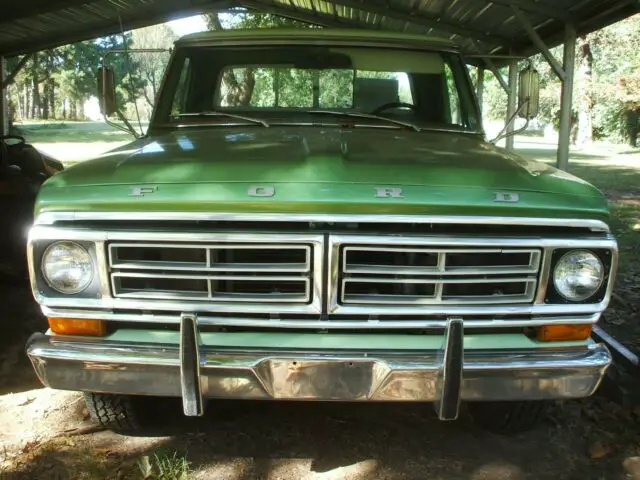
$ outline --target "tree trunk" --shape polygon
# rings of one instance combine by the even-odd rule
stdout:
[[[69,119],[71,120],[75,120],[79,119],[77,117],[76,102],[74,99],[70,99],[69,102]]]
[[[16,96],[15,94],[16,102],[16,110],[17,114],[20,118],[20,120],[24,120],[23,109],[23,103],[21,100],[21,95],[19,87],[17,88],[16,89]]]
[[[578,121],[577,144],[583,146],[591,144],[593,140],[592,109],[593,109],[593,81],[592,77],[593,61],[593,56],[590,44],[590,38],[587,36],[579,38],[578,53],[578,60],[579,64],[578,73],[578,100],[577,104],[578,110]]]
[[[43,90],[44,102],[42,102],[42,119],[46,120],[49,119],[49,85],[48,81],[45,81],[43,86]]]
[[[56,118],[55,107],[55,83],[52,78],[48,81],[50,82],[49,87],[49,99],[48,97],[49,107],[50,117],[52,118]]]

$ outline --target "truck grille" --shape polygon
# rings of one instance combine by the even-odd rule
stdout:
[[[109,270],[113,297],[125,299],[156,299],[244,305],[253,304],[312,305],[318,292],[314,292],[314,255],[316,251],[314,242],[292,242],[290,238],[287,243],[239,242],[200,244],[172,243],[124,243],[117,242],[109,244]]]
[[[180,241],[114,241],[108,244],[109,279],[113,297],[120,302],[128,301],[159,300],[165,309],[168,301],[185,310],[204,308],[209,312],[278,314],[282,313],[362,315],[433,314],[436,306],[495,305],[532,304],[536,294],[543,250],[533,247],[510,247],[508,241],[493,239],[391,236],[264,234],[257,233],[252,235],[224,234],[209,236],[213,241],[200,243]],[[161,306],[150,304],[151,309]]]

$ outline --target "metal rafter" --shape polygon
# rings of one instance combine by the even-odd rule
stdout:
[[[68,8],[72,8],[81,6],[92,3],[96,3],[100,0],[66,0],[62,1],[40,0],[39,1],[23,2],[14,2],[11,7],[3,9],[2,22],[7,23],[26,17],[45,14]]]
[[[151,15],[144,12],[134,15],[122,15],[122,25],[125,30],[140,28],[168,21],[213,11],[225,11],[232,7],[238,7],[237,2],[225,0],[212,0],[197,7],[191,7],[177,10],[168,7]],[[99,24],[95,24],[90,27],[80,29],[76,31],[66,32],[65,42],[70,43],[103,36],[120,33],[121,29],[118,17],[106,19]],[[38,37],[32,41],[17,43],[8,47],[7,51],[0,53],[8,57],[55,47],[61,44],[59,35],[52,35],[44,38]]]
[[[563,67],[551,52],[538,33],[518,7],[512,4],[512,9],[514,12],[515,16],[528,34],[532,42],[540,51],[552,68],[560,80],[563,81],[565,77],[565,72]]]
[[[490,3],[501,5],[508,7],[516,6],[525,11],[545,16],[551,18],[559,19],[565,21],[570,21],[570,14],[547,3],[536,2],[531,0],[484,0]]]
[[[467,38],[471,38],[492,44],[504,44],[508,43],[510,39],[497,35],[477,30],[470,27],[449,22],[433,17],[429,17],[423,14],[410,13],[388,8],[379,2],[374,2],[370,0],[363,2],[356,0],[330,0],[332,4],[340,5],[375,14],[381,15],[386,17],[392,19],[438,30],[447,33],[458,35]]]
[[[356,20],[344,19],[337,19],[331,14],[327,14],[319,12],[313,13],[310,10],[306,11],[302,9],[286,7],[279,4],[268,3],[258,0],[239,0],[240,6],[250,9],[281,16],[287,18],[305,23],[318,25],[326,27],[345,28],[343,27],[358,28],[363,28],[362,24]]]

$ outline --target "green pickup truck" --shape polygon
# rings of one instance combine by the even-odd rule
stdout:
[[[550,400],[591,396],[612,360],[606,347],[591,340],[591,329],[609,303],[617,265],[617,245],[609,230],[607,201],[595,187],[560,170],[521,158],[486,141],[468,70],[454,44],[442,40],[396,33],[321,29],[213,32],[188,36],[177,41],[147,134],[132,143],[48,179],[39,194],[28,246],[32,290],[49,321],[50,331],[33,335],[26,348],[41,381],[52,388],[83,391],[94,419],[111,428],[129,430],[148,422],[154,397],[180,397],[186,416],[202,415],[208,399],[238,399],[342,401],[407,401],[433,403],[440,420],[453,420],[464,410],[483,426],[498,431],[514,431],[534,426]],[[102,92],[105,109],[112,103],[113,93],[105,75]]]

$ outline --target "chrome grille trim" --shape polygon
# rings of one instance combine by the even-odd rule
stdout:
[[[129,242],[115,241],[108,244],[108,265],[111,293],[116,300],[158,300],[206,302],[245,312],[248,304],[267,312],[274,310],[279,311],[279,306],[300,306],[299,313],[310,313],[317,312],[321,304],[319,277],[313,267],[316,262],[321,267],[321,239],[315,237],[316,247],[315,262],[312,244],[305,243],[304,236],[290,235],[287,241],[282,237],[269,234],[253,236],[252,241],[243,236],[242,242],[235,241],[237,236],[229,234],[219,234],[214,242],[198,243],[168,242]],[[265,254],[274,253],[276,257],[263,259]]]
[[[341,304],[346,305],[350,304],[405,305],[409,304],[416,305],[451,304],[457,305],[464,304],[526,303],[531,303],[535,295],[537,280],[533,278],[501,278],[483,279],[479,278],[434,280],[414,279],[387,279],[350,277],[342,280],[341,291]],[[434,286],[434,294],[430,296],[426,295],[414,295],[346,294],[348,283],[397,284],[421,284]],[[525,290],[523,294],[509,294],[480,296],[466,295],[451,296],[445,299],[442,286],[449,284],[484,284],[498,283],[520,283],[525,285]]]
[[[528,217],[433,215],[373,214],[335,214],[313,213],[282,213],[260,212],[251,213],[239,212],[158,212],[154,211],[144,212],[75,211],[77,212],[42,212],[35,220],[35,225],[53,225],[58,221],[76,221],[89,220],[114,221],[241,221],[264,223],[282,221],[305,222],[358,222],[375,224],[384,223],[403,223],[469,225],[515,225],[537,227],[544,226],[557,227],[586,228],[596,232],[611,232],[609,227],[604,221],[591,219]]]
[[[465,249],[437,248],[375,247],[347,246],[343,248],[342,263],[342,272],[349,274],[382,274],[405,275],[473,275],[526,274],[537,274],[540,264],[541,253],[539,249]],[[400,266],[396,265],[391,266],[383,265],[365,266],[349,263],[348,259],[350,252],[381,252],[427,254],[437,255],[437,266],[428,267],[405,265]],[[528,254],[529,260],[526,265],[510,266],[498,266],[490,265],[474,267],[470,266],[451,266],[447,264],[447,254],[501,254],[505,255]],[[380,240],[387,241],[382,236]]]
[[[176,270],[206,272],[251,272],[255,271],[294,272],[308,273],[311,268],[311,247],[307,245],[278,245],[239,243],[198,244],[154,243],[122,243],[117,242],[109,244],[109,267],[116,269],[161,270]],[[287,250],[294,251],[298,250],[305,253],[305,261],[301,263],[238,263],[232,262],[222,263],[213,261],[216,252],[239,250],[259,249],[267,250]],[[205,255],[202,263],[143,261],[124,261],[119,258],[120,250],[140,248],[187,250],[202,251]]]
[[[269,328],[324,329],[328,328],[337,329],[411,329],[442,328],[446,327],[446,320],[435,318],[407,319],[397,318],[360,320],[356,319],[341,318],[329,321],[324,320],[304,318],[255,318],[239,315],[231,317],[218,316],[214,312],[197,315],[199,324],[209,326],[227,326],[251,328]],[[477,318],[473,313],[469,312],[463,319],[467,328],[491,328],[532,327],[553,324],[594,324],[600,319],[601,313],[592,313],[557,315],[537,315],[518,317],[505,316],[488,319]],[[42,311],[47,316],[54,317],[96,319],[111,321],[145,323],[179,324],[181,316],[180,312],[165,313],[102,311],[49,307],[43,306]]]
[[[440,236],[344,235],[331,235],[329,249],[329,270],[331,278],[328,288],[328,312],[335,315],[435,315],[445,313],[449,315],[470,315],[482,313],[502,314],[506,312],[543,311],[548,308],[550,313],[570,313],[566,305],[538,305],[545,300],[539,295],[538,278],[548,279],[548,272],[541,271],[544,258],[546,268],[553,248],[570,248],[584,245],[588,248],[598,248],[605,245],[615,249],[615,242],[610,239],[574,239],[527,237],[476,237],[462,236],[450,237]],[[434,267],[418,268],[416,273],[414,268],[401,267],[391,275],[387,268],[374,267],[358,268],[347,260],[348,254],[359,250],[378,251],[435,252],[439,257]],[[411,298],[374,298],[358,297],[350,299],[344,297],[344,284],[355,279],[375,279],[371,282],[422,283],[435,283],[435,293],[419,299]],[[446,278],[456,278],[468,283],[483,281],[484,277],[520,282],[527,287],[522,295],[510,297],[506,295],[481,298],[445,298],[444,287],[450,282]],[[447,271],[446,256],[449,252],[517,252],[529,254],[529,262],[516,268],[471,268],[460,271],[451,270]],[[581,305],[573,304],[573,313],[586,312]]]
[[[293,303],[307,303],[311,300],[310,279],[305,277],[279,276],[263,276],[259,277],[239,276],[205,275],[179,275],[140,273],[121,273],[117,272],[112,274],[112,288],[115,297],[120,298],[194,300],[207,301],[242,302]],[[275,283],[282,282],[300,283],[304,285],[304,295],[281,293],[274,294],[228,293],[216,293],[213,285],[213,281],[271,282]],[[199,296],[196,291],[182,291],[178,290],[164,293],[160,291],[156,292],[147,290],[138,291],[121,287],[120,278],[164,279],[185,280],[201,280],[206,282],[206,289],[201,289]]]
[[[433,323],[432,316],[462,316],[471,321],[479,316],[492,316],[506,321],[497,324],[490,320],[482,320],[478,326],[520,326],[559,323],[586,323],[584,316],[599,316],[609,303],[614,283],[618,257],[616,241],[610,235],[581,237],[491,237],[471,238],[455,236],[414,237],[383,235],[327,235],[327,265],[329,282],[322,281],[324,235],[317,233],[265,234],[261,233],[227,234],[188,231],[96,230],[80,228],[49,226],[40,224],[33,227],[29,235],[28,252],[29,268],[33,295],[45,313],[50,312],[67,312],[71,318],[123,318],[132,322],[152,322],[174,312],[194,312],[207,317],[222,313],[235,315],[231,317],[217,317],[217,325],[234,324],[236,318],[243,320],[246,315],[271,314],[271,319],[250,319],[241,325],[248,327],[319,328],[355,328],[362,323],[346,319],[348,315],[368,315],[373,324],[379,319],[386,328],[425,328]],[[288,304],[214,303],[205,301],[155,300],[116,298],[111,297],[110,276],[107,264],[107,245],[112,242],[180,242],[184,243],[255,242],[258,236],[261,242],[284,244],[307,243],[312,246],[313,277],[311,281],[313,296],[311,304]],[[401,245],[408,240],[423,247],[443,245],[460,248],[542,249],[541,283],[534,304],[438,305],[424,305],[417,309],[394,305],[382,305],[372,308],[362,305],[338,306],[337,276],[340,266],[334,253],[341,243],[354,239],[354,243],[373,245],[381,243]],[[548,265],[554,248],[610,249],[612,254],[612,273],[603,301],[591,304],[544,304],[544,279],[549,278]],[[34,257],[35,243],[58,240],[95,241],[98,255],[96,261],[102,290],[95,298],[84,298],[50,295],[40,290],[36,281],[40,272]],[[294,320],[296,314],[319,315],[323,312],[319,298],[327,298],[328,319],[306,317]],[[74,212],[52,212],[51,218],[74,219]],[[350,216],[333,215],[333,222],[348,221]],[[286,214],[272,214],[272,218],[295,220]],[[425,320],[402,320],[403,315],[419,316]],[[481,222],[473,217],[465,217],[462,223]],[[114,213],[110,219],[126,220],[126,214],[121,217]],[[453,225],[460,217],[446,217]],[[289,316],[290,320],[279,320],[279,314]],[[385,216],[377,216],[375,221],[384,221]],[[534,219],[524,219],[527,224]],[[422,221],[433,217],[421,217]],[[330,290],[323,292],[326,285]]]

